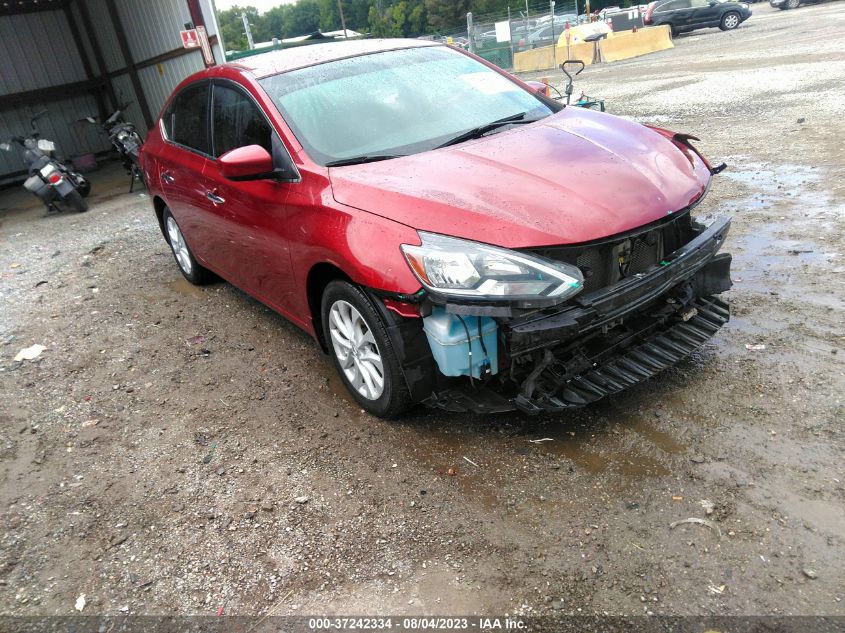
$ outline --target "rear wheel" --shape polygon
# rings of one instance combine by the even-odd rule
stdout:
[[[171,248],[180,270],[185,278],[194,285],[202,285],[212,280],[212,274],[198,263],[192,253],[177,222],[168,209],[164,209],[164,221],[166,238]]]
[[[738,13],[734,12],[728,12],[722,17],[719,28],[724,31],[731,30],[735,29],[740,23],[741,19]]]
[[[74,190],[69,192],[63,200],[63,202],[70,206],[76,211],[81,213],[88,210],[88,205],[78,190]]]
[[[396,417],[410,406],[411,400],[402,372],[384,323],[368,297],[357,287],[345,281],[333,281],[327,287],[323,295],[321,312],[325,340],[334,366],[347,388],[359,405],[368,412],[379,417],[388,419]]]

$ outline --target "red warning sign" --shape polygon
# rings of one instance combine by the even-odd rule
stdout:
[[[196,48],[200,46],[199,39],[197,35],[197,31],[193,29],[189,30],[184,30],[180,31],[181,36],[184,49],[185,48]]]

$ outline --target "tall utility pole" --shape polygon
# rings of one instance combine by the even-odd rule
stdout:
[[[337,0],[337,4],[340,16],[341,23],[344,35],[344,38],[348,38],[348,34],[347,34],[342,4],[341,0]]]
[[[244,25],[245,33],[247,37],[248,45],[250,50],[254,50],[254,43],[248,18],[246,13],[242,11],[242,20]]]

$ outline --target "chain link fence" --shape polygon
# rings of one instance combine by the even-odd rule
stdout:
[[[532,49],[554,45],[563,31],[567,22],[573,26],[588,19],[583,15],[579,15],[579,0],[527,0],[522,3],[516,3],[505,12],[497,14],[479,15],[467,14],[467,30],[446,35],[446,41],[455,46],[461,46],[503,69],[513,70],[513,54]],[[584,3],[580,2],[580,11],[584,11]]]

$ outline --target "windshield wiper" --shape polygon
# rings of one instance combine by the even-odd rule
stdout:
[[[359,156],[336,160],[325,163],[325,167],[332,167],[350,165],[366,163],[392,159],[401,157],[406,155],[370,155],[372,156],[363,155]]]
[[[499,119],[489,123],[466,131],[436,147],[439,148],[450,146],[469,140],[481,137],[485,134],[498,128],[513,124],[526,124],[535,122],[540,119],[525,119],[527,112],[523,112],[517,114]]]

